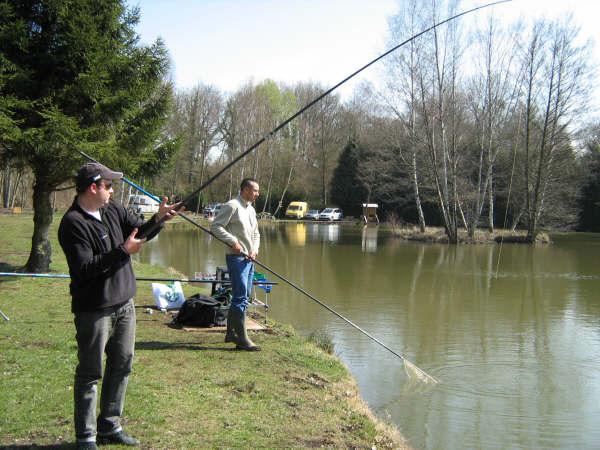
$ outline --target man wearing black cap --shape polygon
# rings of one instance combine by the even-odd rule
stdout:
[[[120,423],[128,378],[132,366],[135,337],[135,311],[133,302],[136,286],[130,255],[138,252],[144,242],[159,233],[160,227],[143,239],[137,238],[138,230],[142,236],[145,230],[159,222],[170,219],[176,215],[177,205],[168,205],[166,196],[160,204],[158,213],[145,223],[118,203],[111,201],[113,180],[122,178],[122,173],[113,171],[98,163],[88,163],[81,167],[76,176],[76,198],[62,220],[58,232],[59,241],[67,259],[71,280],[70,288],[78,349],[78,365],[75,372],[74,393],[74,411],[75,429],[78,449],[96,449],[96,433],[99,442],[137,446],[140,442],[124,432]],[[96,420],[97,383],[103,378],[99,417]],[[102,359],[106,352],[106,365],[103,376]]]

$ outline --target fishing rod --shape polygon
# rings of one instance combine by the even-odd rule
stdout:
[[[185,283],[208,283],[215,284],[230,285],[232,281],[224,280],[201,279],[189,278],[171,278],[149,277],[134,277],[138,281],[152,281],[175,282],[177,281]],[[69,274],[33,273],[0,272],[0,282],[2,277],[16,277],[39,278],[70,279]],[[261,287],[277,285],[279,283],[263,280],[254,280],[253,285]],[[10,318],[4,314],[5,313],[0,309],[0,316],[6,321],[10,321]]]
[[[253,262],[276,277],[280,279],[326,309],[333,314],[347,323],[394,355],[402,360],[406,371],[408,375],[412,374],[416,375],[418,379],[426,383],[438,384],[438,380],[434,377],[430,375],[410,361],[403,355],[395,351],[380,340],[343,315],[339,313],[329,306],[304,289],[277,272],[255,259],[254,258]]]
[[[513,0],[500,0],[493,2],[478,6],[445,19],[434,24],[428,28],[416,34],[385,52],[361,67],[327,90],[309,102],[262,137],[234,159],[228,163],[199,187],[185,198],[181,203],[185,205],[230,168],[267,140],[297,117],[304,113],[308,109],[338,88],[375,63],[412,41],[434,29],[446,23],[454,20],[460,17],[485,8],[512,1]]]
[[[226,280],[207,279],[187,278],[172,278],[150,277],[134,277],[138,281],[149,281],[156,282],[160,281],[167,282],[198,283],[205,283],[229,285],[232,281]],[[0,277],[15,277],[38,278],[46,278],[67,279],[71,278],[69,274],[35,273],[5,272],[0,272]],[[277,282],[254,280],[253,285],[277,285]]]
[[[392,349],[380,340],[362,328],[346,317],[336,311],[328,305],[304,289],[269,267],[258,260],[242,252],[241,254],[247,258],[252,260],[258,266],[267,271],[290,286],[308,297],[341,319],[402,360],[407,374],[413,374],[420,380],[426,383],[437,384],[438,380],[418,367],[401,354]],[[177,213],[183,218],[228,247],[231,247],[228,243],[216,235],[209,229],[183,213]],[[145,194],[156,200],[158,198],[124,177],[122,179]],[[84,153],[79,152],[94,162],[99,162]]]
[[[145,189],[134,182],[123,176],[121,179],[123,181],[144,194],[153,200],[159,203],[162,202],[160,198],[145,190]],[[144,234],[139,233],[135,236],[140,239],[150,234],[161,224],[158,220],[155,226],[148,227],[148,229],[146,229]],[[199,226],[199,224],[188,216],[182,212],[178,212],[178,215],[182,217],[183,219],[196,226]],[[101,163],[89,155],[80,150],[78,150],[79,153],[90,161],[96,163],[101,164]]]
[[[185,206],[190,200],[194,198],[222,174],[301,114],[342,85],[360,73],[386,56],[426,33],[444,24],[467,14],[489,7],[511,1],[512,0],[500,0],[473,8],[436,23],[399,44],[395,46],[369,62],[318,96],[288,118],[282,122],[222,168],[182,201],[180,206]],[[305,290],[254,258],[253,262],[322,306],[395,355],[403,360],[406,368],[416,374],[422,381],[437,383],[436,379],[420,369],[404,357],[364,330],[349,319],[340,314]],[[179,214],[186,220],[209,234],[219,241],[228,246],[228,244],[216,236],[209,230],[184,214]],[[156,201],[159,199],[124,177],[123,180]],[[148,234],[161,224],[157,223],[147,231]],[[94,162],[95,160],[82,152],[79,152]]]
[[[297,117],[301,115],[308,109],[338,88],[375,63],[412,41],[434,29],[446,23],[454,20],[460,17],[485,8],[512,1],[513,0],[499,0],[494,2],[488,3],[462,12],[438,22],[416,34],[385,52],[361,67],[327,90],[309,102],[270,131],[249,147],[239,155],[228,163],[190,194],[182,200],[179,208],[184,206],[235,164],[254,150]],[[162,220],[148,227],[143,235],[137,234],[140,238],[150,234],[161,224]],[[153,195],[149,197],[156,199]]]

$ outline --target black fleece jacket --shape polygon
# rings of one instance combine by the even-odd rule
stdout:
[[[101,221],[85,212],[75,199],[72,205],[63,217],[58,230],[59,241],[67,259],[71,280],[72,312],[99,310],[119,305],[134,297],[136,290],[136,283],[129,255],[122,245],[136,226],[142,232],[156,222],[155,215],[145,223],[137,216],[127,210],[121,205],[111,200],[108,205],[100,209]],[[154,238],[162,228],[162,226],[149,235],[148,239]]]

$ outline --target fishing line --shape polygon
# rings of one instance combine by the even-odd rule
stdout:
[[[513,147],[513,159],[509,184],[509,188],[508,192],[507,201],[503,226],[503,232],[500,237],[500,242],[495,274],[495,278],[498,279],[499,267],[502,253],[504,236],[506,229],[507,219],[511,196],[513,179],[516,161],[516,150],[517,146],[516,143]]]
[[[181,202],[184,207],[190,200],[195,199],[198,194],[211,184],[226,171],[268,139],[272,137],[289,123],[308,109],[338,88],[375,63],[412,41],[434,29],[446,23],[454,20],[460,17],[485,8],[512,1],[513,0],[501,0],[482,5],[460,13],[436,23],[388,50],[363,66],[318,96],[301,108],[295,113],[278,125],[243,152],[227,164],[189,195]],[[148,235],[158,224],[147,230]]]
[[[301,114],[322,99],[360,73],[383,58],[410,42],[428,32],[444,24],[467,14],[489,7],[511,1],[512,0],[500,0],[473,8],[436,23],[399,44],[395,46],[369,62],[318,96],[281,123],[222,168],[182,201],[180,206],[185,206],[191,199],[195,199],[199,193],[212,183],[226,171]],[[254,258],[254,263],[291,286],[341,319],[396,356],[403,360],[405,369],[408,373],[416,375],[419,380],[428,383],[438,383],[437,379],[428,374],[378,339],[338,312],[302,288]],[[184,214],[179,214],[186,220],[209,234],[219,241],[228,246],[228,244],[216,236],[208,229]],[[160,201],[159,199],[124,177],[124,181],[156,201]],[[161,224],[157,223],[147,231],[148,234]],[[82,152],[85,157],[96,162],[95,160]]]
[[[320,305],[338,317],[396,356],[402,359],[406,373],[411,379],[416,377],[419,380],[425,383],[434,384],[438,383],[438,380],[418,367],[403,356],[392,349],[381,341],[341,314],[322,301],[282,275],[278,273],[266,265],[253,258],[254,263],[289,285]],[[183,213],[177,214],[192,224],[210,235],[218,241],[230,248],[229,244],[214,234],[209,229]],[[159,202],[158,197],[150,193],[125,177],[121,179],[151,198]],[[98,163],[95,159],[80,151],[80,153],[91,161]],[[248,255],[242,253],[242,255],[248,258]]]

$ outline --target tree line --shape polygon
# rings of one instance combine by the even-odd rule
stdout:
[[[77,150],[83,150],[155,192],[183,198],[262,137],[267,140],[190,202],[187,209],[199,212],[206,203],[224,201],[235,194],[240,179],[249,175],[259,181],[262,191],[256,210],[278,216],[290,200],[307,200],[313,207],[340,206],[350,215],[359,215],[361,202],[378,202],[382,213],[419,226],[442,225],[451,242],[457,242],[459,228],[473,236],[477,229],[522,228],[533,242],[539,229],[555,227],[598,231],[599,128],[592,117],[583,121],[592,89],[591,43],[582,43],[570,18],[505,24],[490,13],[475,23],[456,20],[413,40],[383,61],[385,74],[376,86],[363,82],[346,100],[335,94],[327,96],[274,135],[267,133],[327,89],[318,83],[248,82],[230,94],[202,82],[189,89],[175,89],[169,79],[168,50],[162,41],[142,46],[135,31],[141,12],[120,0],[39,0],[24,2],[0,0],[0,145],[2,204],[7,207],[26,203],[30,191],[35,227],[28,269],[46,270],[51,254],[46,233],[53,217],[52,193],[70,187],[72,174],[83,161]],[[427,2],[400,0],[398,13],[389,19],[389,47],[458,12],[458,1]]]
[[[491,13],[475,25],[454,21],[410,43],[386,59],[383,88],[362,84],[350,99],[343,101],[335,94],[316,105],[207,190],[197,203],[227,199],[235,190],[235,181],[247,175],[257,178],[265,191],[258,209],[276,214],[291,200],[302,199],[319,208],[334,203],[357,216],[362,202],[377,202],[386,214],[394,214],[404,221],[417,223],[423,231],[426,225],[443,225],[450,242],[457,242],[459,229],[466,229],[471,237],[481,226],[493,232],[495,227],[524,229],[532,242],[540,228],[586,228],[582,221],[586,179],[590,177],[589,153],[594,146],[593,125],[584,120],[592,90],[591,44],[580,41],[576,26],[570,18],[503,24]],[[213,86],[202,85],[178,93],[169,131],[183,139],[178,158],[168,177],[172,193],[191,189],[325,89],[320,85],[301,83],[290,86],[269,81],[257,84],[249,83],[228,97]],[[401,0],[398,14],[389,20],[390,46],[403,41],[434,23],[457,12],[458,2],[436,2],[428,5],[416,0]]]
[[[382,113],[378,118],[379,134],[364,137],[354,151],[358,166],[353,180],[362,186],[362,197],[372,197],[400,211],[400,216],[417,222],[423,231],[427,221],[443,225],[450,242],[457,242],[459,228],[465,228],[471,237],[481,225],[493,232],[495,226],[526,229],[528,240],[533,241],[540,227],[575,227],[580,224],[582,179],[587,171],[584,145],[576,139],[587,126],[581,118],[587,110],[594,70],[590,62],[591,44],[579,42],[577,28],[568,17],[550,21],[542,19],[529,23],[502,25],[491,13],[477,27],[470,29],[456,21],[408,44],[387,61],[386,89],[376,95]],[[431,23],[456,12],[457,2],[442,2],[426,5],[416,0],[405,0],[397,15],[390,20],[392,42],[401,41]],[[336,187],[348,178],[346,174],[333,182]]]

